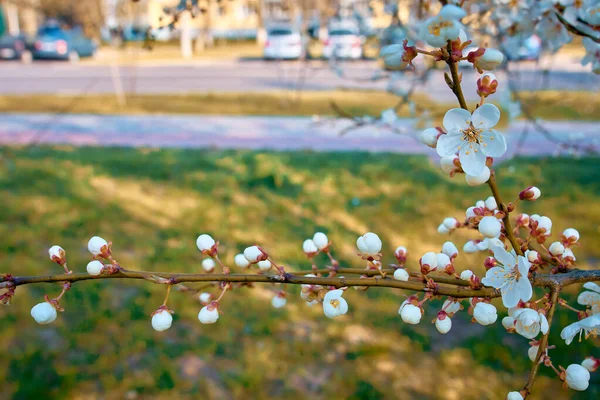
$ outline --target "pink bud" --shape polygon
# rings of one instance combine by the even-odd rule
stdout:
[[[486,271],[496,266],[497,262],[493,257],[489,256],[484,261],[484,266],[486,270]]]
[[[520,200],[529,201],[534,201],[538,199],[540,197],[541,193],[540,189],[534,186],[531,186],[519,193],[519,198]]]
[[[498,81],[495,75],[490,72],[485,72],[477,81],[477,94],[484,98],[490,95],[495,93],[498,85]]]
[[[400,265],[404,265],[406,261],[407,255],[407,251],[406,247],[402,246],[398,246],[400,247],[397,247],[394,253],[394,254]]]

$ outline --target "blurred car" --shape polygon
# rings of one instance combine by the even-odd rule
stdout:
[[[281,59],[297,59],[301,57],[303,49],[302,48],[302,39],[300,33],[289,27],[282,26],[272,28],[267,31],[267,36],[264,47],[264,58],[268,60]]]
[[[323,56],[327,59],[333,58],[348,59],[361,59],[363,52],[362,47],[363,41],[357,29],[341,27],[339,28],[334,28],[329,30],[327,39],[325,40],[323,52]]]
[[[96,50],[96,44],[90,39],[85,37],[81,29],[64,30],[56,23],[50,23],[39,29],[33,50],[33,59],[49,59],[77,61],[81,58],[93,56]]]
[[[31,39],[25,35],[21,34],[22,35],[8,35],[0,37],[0,59],[7,60],[20,60],[26,63],[31,62],[32,58],[31,50],[33,46]]]

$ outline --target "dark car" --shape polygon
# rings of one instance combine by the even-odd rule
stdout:
[[[21,34],[22,35],[7,35],[0,37],[0,59],[5,60],[21,60],[27,63],[31,61],[32,57],[31,49],[34,47],[31,39],[25,35]]]
[[[92,40],[84,36],[80,29],[64,30],[56,23],[49,23],[42,27],[38,32],[33,51],[33,57],[36,59],[48,59],[76,61],[80,58],[93,56],[97,47]]]

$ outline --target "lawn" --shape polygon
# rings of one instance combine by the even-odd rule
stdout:
[[[59,286],[41,285],[18,288],[12,306],[0,308],[0,332],[4,348],[0,363],[0,398],[33,398],[62,399],[94,396],[106,398],[260,398],[321,399],[342,398],[497,399],[524,383],[528,371],[527,339],[504,333],[499,321],[489,329],[470,323],[466,311],[456,315],[452,332],[442,337],[430,323],[441,303],[435,300],[418,327],[404,325],[397,313],[403,293],[387,289],[348,292],[349,315],[328,321],[317,307],[309,308],[299,300],[298,287],[288,287],[288,307],[278,311],[269,306],[273,287],[240,288],[226,295],[222,303],[224,313],[215,325],[201,325],[196,318],[201,304],[191,295],[174,291],[169,304],[176,312],[173,327],[162,334],[151,330],[149,314],[161,304],[165,288],[148,282],[101,281],[76,283],[64,299],[65,311],[53,325],[36,326],[28,310],[46,294],[57,295]],[[411,270],[425,251],[438,250],[448,238],[437,234],[436,227],[445,216],[461,217],[468,206],[489,195],[485,187],[473,188],[446,178],[424,157],[393,154],[120,149],[62,147],[3,148],[0,172],[0,239],[0,272],[19,274],[44,274],[60,270],[47,259],[47,247],[58,243],[67,250],[70,268],[82,272],[90,258],[85,248],[88,238],[96,234],[113,241],[114,256],[127,268],[167,271],[199,271],[202,258],[194,245],[198,233],[208,232],[220,241],[225,262],[231,264],[234,255],[249,244],[259,243],[289,269],[307,270],[311,267],[301,253],[301,242],[317,230],[326,231],[333,242],[333,252],[344,265],[361,267],[353,246],[357,236],[371,229],[382,237],[387,261],[398,244],[408,246]],[[543,196],[536,204],[524,204],[522,210],[552,217],[555,235],[570,226],[580,230],[582,247],[575,251],[581,267],[596,266],[600,253],[597,243],[600,223],[600,172],[597,159],[511,159],[497,169],[504,197],[513,199],[519,191],[532,183],[542,188]],[[550,343],[558,347],[551,351],[555,363],[579,362],[593,351],[593,343],[565,345],[557,336],[572,316],[560,310]],[[600,396],[598,376],[593,374],[590,390],[580,395],[559,389],[559,382],[543,375],[536,385],[536,399],[593,398]],[[459,255],[457,269],[470,268],[481,274],[484,255]],[[461,245],[471,234],[460,231],[455,240]]]

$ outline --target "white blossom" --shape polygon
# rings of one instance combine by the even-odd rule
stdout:
[[[438,233],[443,234],[449,234],[450,232],[450,231],[443,223],[439,225],[437,229]]]
[[[379,56],[383,60],[385,68],[389,70],[401,70],[407,67],[410,61],[406,56],[406,48],[401,44],[390,44],[392,45],[383,46],[380,51]]]
[[[579,232],[576,229],[572,228],[567,228],[569,229],[564,230],[562,234],[562,236],[572,244],[577,242],[579,240],[580,236]]]
[[[451,316],[453,315],[460,310],[460,301],[446,300],[443,305],[442,308],[447,314]]]
[[[452,326],[452,321],[450,317],[445,313],[439,313],[437,319],[436,317],[435,325],[436,329],[442,334],[445,334],[449,332]]]
[[[327,236],[322,232],[319,232],[315,233],[312,240],[319,250],[322,250],[326,248],[329,244],[329,240]]]
[[[398,268],[394,271],[393,278],[400,281],[408,281],[409,279],[409,275],[407,271],[403,268]]]
[[[523,397],[519,392],[515,391],[511,391],[513,392],[509,392],[506,398],[506,400],[523,400]]]
[[[422,317],[422,313],[421,308],[414,305],[405,301],[401,306],[398,312],[400,315],[402,320],[406,323],[415,325],[419,323]]]
[[[210,303],[212,297],[210,293],[206,292],[202,292],[199,296],[199,301],[204,304],[206,304]]]
[[[214,260],[211,258],[207,258],[203,260],[202,261],[202,268],[207,272],[212,272],[215,268],[216,264]]]
[[[448,257],[453,258],[457,256],[458,256],[458,250],[456,246],[455,246],[453,242],[447,241],[442,246],[442,253],[446,254]]]
[[[600,313],[600,285],[593,282],[588,282],[583,285],[583,287],[588,290],[580,293],[577,299],[578,304],[591,307],[593,313],[596,314]]]
[[[515,330],[516,328],[517,333],[526,338],[531,339],[535,338],[539,333],[546,334],[549,328],[548,322],[544,314],[529,308],[523,308],[515,311],[513,315],[516,321]]]
[[[553,242],[549,247],[548,249],[551,255],[556,256],[560,256],[564,253],[565,249],[564,245],[560,242]]]
[[[273,307],[278,309],[283,307],[286,305],[287,301],[286,297],[278,294],[277,294],[272,298],[271,303]]]
[[[474,253],[478,251],[477,245],[475,241],[471,240],[469,241],[467,241],[463,247],[463,251],[466,253]]]
[[[443,224],[447,229],[452,230],[457,228],[459,224],[458,220],[456,218],[450,217],[448,217],[443,220]]]
[[[530,266],[530,262],[523,256],[518,256],[517,260],[513,254],[507,252],[503,247],[495,246],[491,248],[498,265],[488,270],[482,281],[484,285],[493,287],[501,290],[502,302],[507,309],[516,306],[520,300],[527,301],[531,299],[533,292],[532,286],[528,276]]]
[[[491,71],[497,68],[504,61],[504,57],[503,53],[496,49],[492,48],[486,48],[483,55],[476,57],[473,63],[475,68],[479,69],[477,70]]]
[[[539,346],[535,345],[536,346],[531,346],[528,350],[528,358],[533,362],[535,362],[539,348]]]
[[[440,131],[436,128],[427,128],[420,133],[418,138],[420,142],[430,147],[435,148],[437,144],[438,136],[440,135]]]
[[[97,260],[93,260],[88,263],[86,267],[86,270],[88,274],[94,276],[98,276],[102,273],[104,266],[101,262]]]
[[[268,270],[272,267],[272,263],[268,260],[262,260],[257,263],[257,265],[259,268],[259,269],[264,271]]]
[[[422,267],[427,266],[428,266],[431,271],[436,270],[438,265],[437,262],[437,257],[436,253],[432,252],[427,252],[422,256],[420,260],[420,264]]]
[[[307,239],[303,242],[302,249],[303,247],[303,252],[309,256],[316,254],[319,250],[316,245],[312,239]]]
[[[369,256],[373,256],[377,255],[380,251],[382,247],[382,242],[376,233],[369,232],[358,238],[356,243],[359,250],[364,254]]]
[[[600,359],[597,359],[593,357],[588,357],[580,364],[590,372],[595,372],[598,368],[600,365]]]
[[[496,217],[492,216],[484,216],[479,223],[478,229],[481,234],[485,237],[490,238],[495,238],[499,236],[501,232],[501,223]]]
[[[458,156],[456,155],[451,155],[453,156],[445,157],[441,157],[440,162],[440,166],[443,172],[447,174],[452,174],[460,170],[458,166],[456,165],[456,161],[458,161]],[[436,146],[437,144],[437,138],[436,140]]]
[[[567,367],[566,372],[566,376],[565,381],[568,387],[574,390],[579,391],[584,391],[588,388],[589,384],[590,377],[590,373],[587,369],[582,366],[578,364],[572,364]]]
[[[493,211],[497,209],[498,208],[496,200],[492,195],[485,200],[485,208],[486,208],[491,211]]]
[[[234,257],[234,262],[236,265],[237,266],[241,268],[246,268],[250,266],[251,264],[246,258],[242,253],[238,254]]]
[[[478,323],[482,325],[489,325],[494,323],[497,319],[497,311],[495,307],[491,304],[482,302],[480,302],[475,305],[473,312],[473,316]]]
[[[339,289],[329,291],[325,294],[323,302],[323,310],[325,315],[329,318],[334,318],[347,313],[348,309],[348,304],[342,296],[344,292]]]
[[[490,169],[486,166],[485,165],[483,170],[480,174],[474,175],[472,175],[468,173],[465,174],[465,179],[468,185],[471,186],[477,186],[481,185],[485,183],[489,180],[491,173]]]
[[[266,260],[267,257],[265,253],[257,246],[251,246],[247,248],[246,248],[243,253],[244,256],[247,260],[248,261],[253,264],[258,262],[259,261]]]
[[[511,316],[506,316],[501,320],[503,327],[507,330],[514,329],[515,327],[516,319]]]
[[[207,252],[211,251],[213,247],[216,243],[215,241],[210,235],[206,234],[200,234],[196,240],[196,244],[198,248],[201,252]]]
[[[164,309],[159,309],[152,317],[151,323],[154,330],[159,331],[164,331],[170,328],[172,324],[173,318],[171,314],[168,310]]]
[[[56,320],[57,316],[57,311],[55,307],[51,304],[47,302],[43,302],[34,306],[31,310],[31,315],[37,323],[42,325],[51,323]]]
[[[88,249],[90,253],[94,256],[98,256],[104,253],[108,250],[108,243],[102,238],[98,236],[94,236],[89,240],[88,245]]]
[[[49,252],[48,250],[50,259],[51,260],[60,264],[64,263],[66,261],[65,258],[65,254],[66,254],[65,250],[61,247],[57,245],[53,245],[55,246],[50,247]]]
[[[199,321],[203,324],[210,324],[214,323],[218,320],[219,316],[219,312],[217,308],[210,305],[209,305],[202,308],[199,313],[198,316]]]
[[[474,275],[472,271],[467,269],[467,270],[462,271],[460,275],[460,279],[465,280],[470,280],[473,275]]]
[[[581,339],[582,333],[587,339],[588,335],[597,336],[600,332],[600,314],[595,314],[569,325],[562,330],[560,335],[567,345],[568,345],[572,342],[573,338],[579,334]]]
[[[444,5],[437,16],[428,19],[422,23],[418,34],[419,38],[431,46],[436,47],[440,47],[445,46],[448,40],[454,40],[458,38],[460,34],[461,25],[458,21],[466,15],[465,11],[455,5]]]

